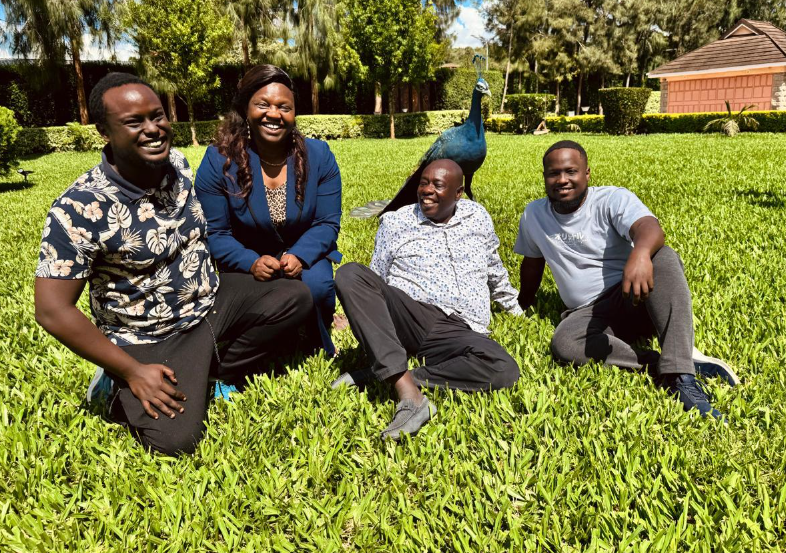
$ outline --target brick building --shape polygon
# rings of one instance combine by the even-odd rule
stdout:
[[[733,110],[738,110],[745,106],[754,105],[756,110],[786,110],[786,32],[767,22],[742,19],[719,39],[700,48],[683,55],[649,73],[649,78],[659,78],[661,85],[661,101],[660,112],[665,113],[681,113],[726,111],[725,100],[729,101]]]

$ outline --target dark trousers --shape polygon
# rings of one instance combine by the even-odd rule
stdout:
[[[331,338],[330,331],[336,304],[336,295],[333,274],[332,262],[326,257],[316,262],[309,269],[304,269],[301,275],[301,279],[308,287],[313,298],[315,313],[315,319],[308,330],[315,335],[313,342],[324,349],[329,358],[335,354],[335,348]]]
[[[407,359],[411,354],[424,361],[424,365],[411,371],[417,385],[432,387],[444,386],[467,391],[490,390],[511,387],[519,378],[519,367],[510,355],[498,344],[489,338],[472,330],[456,315],[447,315],[435,306],[414,300],[403,291],[387,284],[369,268],[356,263],[349,263],[339,268],[336,274],[336,290],[354,334],[373,363],[372,370],[378,379],[382,380],[407,370]]]
[[[655,375],[687,373],[695,374],[692,358],[694,339],[691,297],[680,258],[673,249],[665,245],[652,257],[654,286],[647,300],[634,307],[631,296],[624,298],[621,289],[621,283],[606,290],[597,301],[587,306],[563,313],[563,319],[555,330],[551,345],[552,354],[560,362],[582,364],[594,360],[621,367],[641,368],[645,365],[655,368]],[[630,344],[641,338],[649,338],[657,334],[662,354],[649,350],[636,350]]]
[[[214,307],[197,326],[155,344],[125,346],[123,350],[143,364],[164,364],[175,371],[178,384],[173,386],[185,394],[184,413],[177,413],[174,419],[162,415],[156,420],[147,415],[125,381],[114,379],[120,390],[110,409],[114,417],[130,426],[134,434],[145,446],[169,455],[192,452],[204,433],[209,375],[237,383],[249,374],[265,368],[268,360],[285,352],[280,345],[297,343],[297,330],[313,309],[310,291],[301,281],[283,279],[259,283],[250,274],[222,273]]]

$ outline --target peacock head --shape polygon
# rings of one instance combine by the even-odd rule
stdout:
[[[491,94],[488,83],[482,78],[479,78],[475,86],[474,90],[479,93],[491,96]]]

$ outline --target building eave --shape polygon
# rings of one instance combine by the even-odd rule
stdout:
[[[729,67],[722,67],[703,70],[676,72],[659,73],[655,70],[647,74],[648,78],[658,78],[683,77],[709,75],[718,73],[741,72],[748,72],[752,70],[771,68],[786,67],[786,61],[782,62]]]

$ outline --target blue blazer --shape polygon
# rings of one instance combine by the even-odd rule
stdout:
[[[253,190],[246,199],[238,196],[240,188],[236,182],[237,164],[232,162],[225,177],[222,170],[226,159],[213,144],[209,146],[198,170],[195,180],[195,189],[206,216],[210,251],[217,263],[220,271],[249,272],[255,260],[262,255],[276,256],[285,251],[300,258],[306,270],[325,257],[338,263],[342,255],[336,250],[341,214],[341,176],[335,159],[326,142],[306,138],[308,161],[308,177],[302,204],[296,201],[294,165],[294,156],[287,159],[287,182],[286,221],[277,231],[270,218],[259,156],[252,148],[247,148],[253,180]]]

